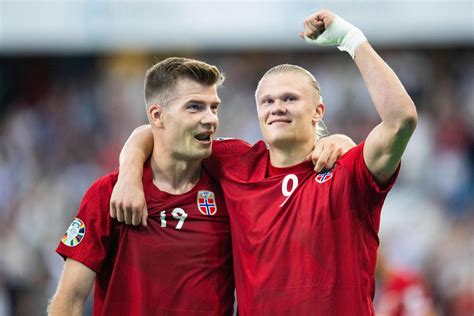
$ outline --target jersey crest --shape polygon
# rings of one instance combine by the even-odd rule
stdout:
[[[331,179],[333,175],[333,172],[329,170],[328,171],[324,171],[317,174],[315,178],[315,180],[319,183],[323,183]]]
[[[77,246],[83,239],[85,234],[86,228],[86,227],[84,223],[81,219],[77,218],[75,218],[65,233],[61,240],[61,242],[67,246],[72,247]]]
[[[209,191],[199,191],[197,194],[197,203],[198,209],[202,214],[210,216],[215,214],[217,211],[217,207],[215,199],[215,195],[213,192]]]

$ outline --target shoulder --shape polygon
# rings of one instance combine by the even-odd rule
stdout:
[[[213,156],[234,155],[242,154],[250,149],[251,145],[245,141],[239,139],[231,138],[217,138],[213,141],[212,154]]]
[[[363,150],[365,142],[361,142],[354,147],[352,148],[342,156],[340,158],[337,163],[338,164],[344,167],[347,167],[360,159],[362,159],[362,163],[363,161]]]
[[[385,184],[378,184],[374,176],[368,168],[364,158],[364,150],[365,140],[344,154],[336,164],[345,170],[350,177],[349,178],[356,182],[356,186],[360,192],[364,186],[367,188],[367,192],[371,194],[386,194],[390,191],[394,184],[398,175],[400,164],[394,174]]]
[[[113,188],[116,182],[117,182],[118,172],[114,172],[103,176],[95,180],[87,190],[83,198],[83,202],[93,199],[102,199],[104,198],[109,199],[112,193]]]

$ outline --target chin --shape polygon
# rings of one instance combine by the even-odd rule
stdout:
[[[212,153],[211,149],[207,150],[201,150],[195,153],[194,158],[199,159],[203,159],[208,158],[210,157]]]
[[[287,146],[291,147],[295,145],[297,142],[297,138],[293,137],[290,135],[274,135],[274,136],[270,138],[267,142],[270,146],[276,146],[280,147],[283,146]]]

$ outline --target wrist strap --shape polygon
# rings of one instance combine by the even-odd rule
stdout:
[[[310,44],[314,44],[324,46],[337,46],[339,50],[348,52],[354,60],[355,56],[355,51],[358,46],[367,40],[362,31],[351,24],[342,18],[338,16],[336,17],[325,31],[321,34],[315,39],[305,37],[305,41]]]

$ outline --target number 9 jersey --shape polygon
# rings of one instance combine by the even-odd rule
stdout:
[[[86,192],[75,219],[67,230],[57,248],[58,254],[80,262],[96,272],[94,299],[94,315],[231,315],[234,301],[234,288],[229,217],[220,190],[204,171],[195,187],[190,191],[181,195],[173,195],[160,191],[153,183],[153,177],[151,167],[146,163],[143,175],[143,185],[149,214],[147,227],[125,225],[109,217],[109,203],[113,187],[117,180],[117,173],[108,175],[97,180]]]
[[[363,159],[363,143],[355,147],[340,158],[333,170],[316,174],[310,161],[286,168],[276,168],[271,165],[267,148],[263,142],[258,142],[252,148],[240,141],[234,140],[214,144],[213,151],[215,158],[205,162],[205,166],[211,175],[220,179],[231,221],[235,276],[239,316],[256,315],[373,315],[374,272],[379,241],[377,235],[379,227],[381,208],[387,193],[395,181],[396,173],[385,187],[381,187],[375,182]]]

